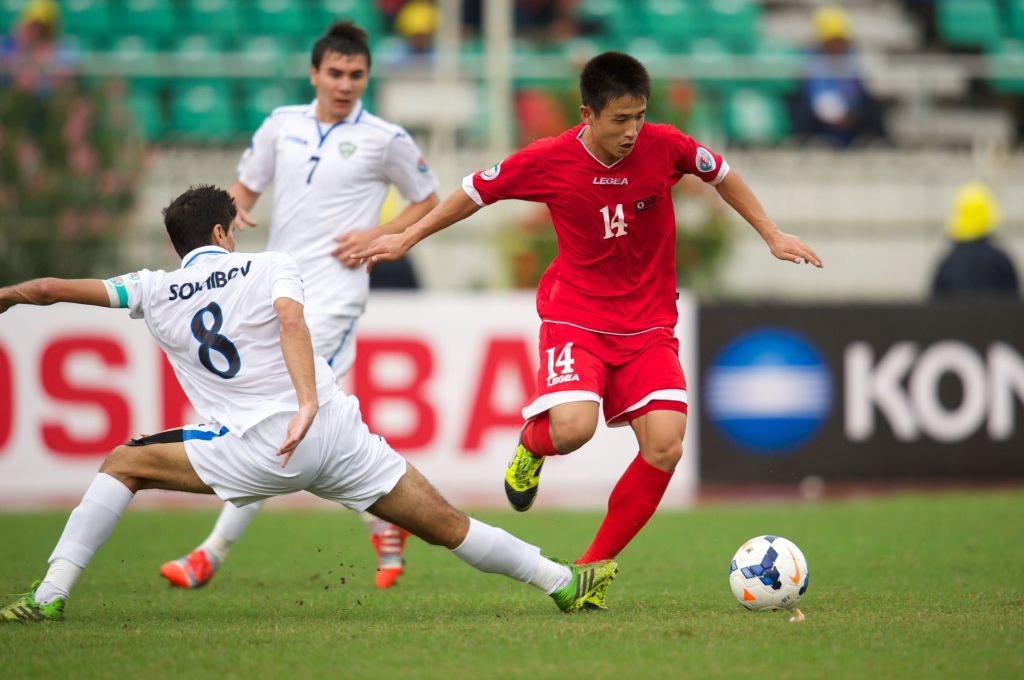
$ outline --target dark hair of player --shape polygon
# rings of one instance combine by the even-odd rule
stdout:
[[[194,185],[173,200],[162,212],[166,229],[172,244],[179,256],[183,257],[192,250],[211,244],[212,229],[219,224],[226,230],[230,230],[237,211],[233,198],[225,190],[209,185]]]
[[[609,51],[596,56],[586,63],[580,77],[580,84],[581,103],[598,115],[609,102],[624,96],[632,96],[645,101],[650,98],[651,90],[650,77],[644,66],[636,58],[620,52]]]
[[[335,21],[315,44],[312,49],[311,64],[318,71],[324,55],[329,52],[348,56],[365,55],[368,69],[371,64],[371,57],[368,42],[368,36],[367,32],[350,21]]]

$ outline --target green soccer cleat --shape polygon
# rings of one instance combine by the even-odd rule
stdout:
[[[515,453],[506,470],[504,485],[506,495],[513,508],[517,511],[524,512],[532,506],[536,498],[539,484],[539,475],[544,462],[544,457],[538,457],[525,448],[520,439]]]
[[[585,599],[583,606],[583,610],[588,611],[608,611],[606,598],[609,581],[605,581],[594,590],[592,594]]]
[[[50,621],[62,621],[64,617],[65,598],[57,598],[46,604],[39,604],[35,598],[35,592],[42,581],[36,581],[29,592],[21,594],[18,600],[0,610],[0,623],[14,622],[29,623],[38,623]]]
[[[615,578],[619,567],[613,559],[592,563],[567,565],[572,572],[572,577],[568,585],[552,593],[551,596],[562,611],[566,613],[576,612],[583,608],[588,599],[593,597],[598,590],[603,590],[609,581]]]

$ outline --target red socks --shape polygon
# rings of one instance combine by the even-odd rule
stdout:
[[[653,467],[638,454],[623,474],[609,496],[607,513],[589,548],[575,563],[579,564],[615,558],[646,524],[656,510],[672,477],[671,473]]]
[[[550,434],[549,416],[547,410],[544,413],[527,422],[522,432],[521,438],[524,447],[538,457],[559,455],[558,451],[554,448]]]

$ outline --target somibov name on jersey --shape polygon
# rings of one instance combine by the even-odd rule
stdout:
[[[203,281],[189,282],[182,284],[173,284],[169,286],[170,293],[169,300],[186,300],[201,291],[221,288],[237,276],[246,276],[251,268],[252,261],[248,260],[242,267],[233,267],[226,271],[214,271]]]

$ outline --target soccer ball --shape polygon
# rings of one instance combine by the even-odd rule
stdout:
[[[808,589],[808,569],[805,557],[797,546],[785,538],[769,535],[762,535],[749,540],[742,544],[731,561],[729,573],[730,585],[737,600],[746,608],[752,610],[765,610],[788,609],[794,607]]]

